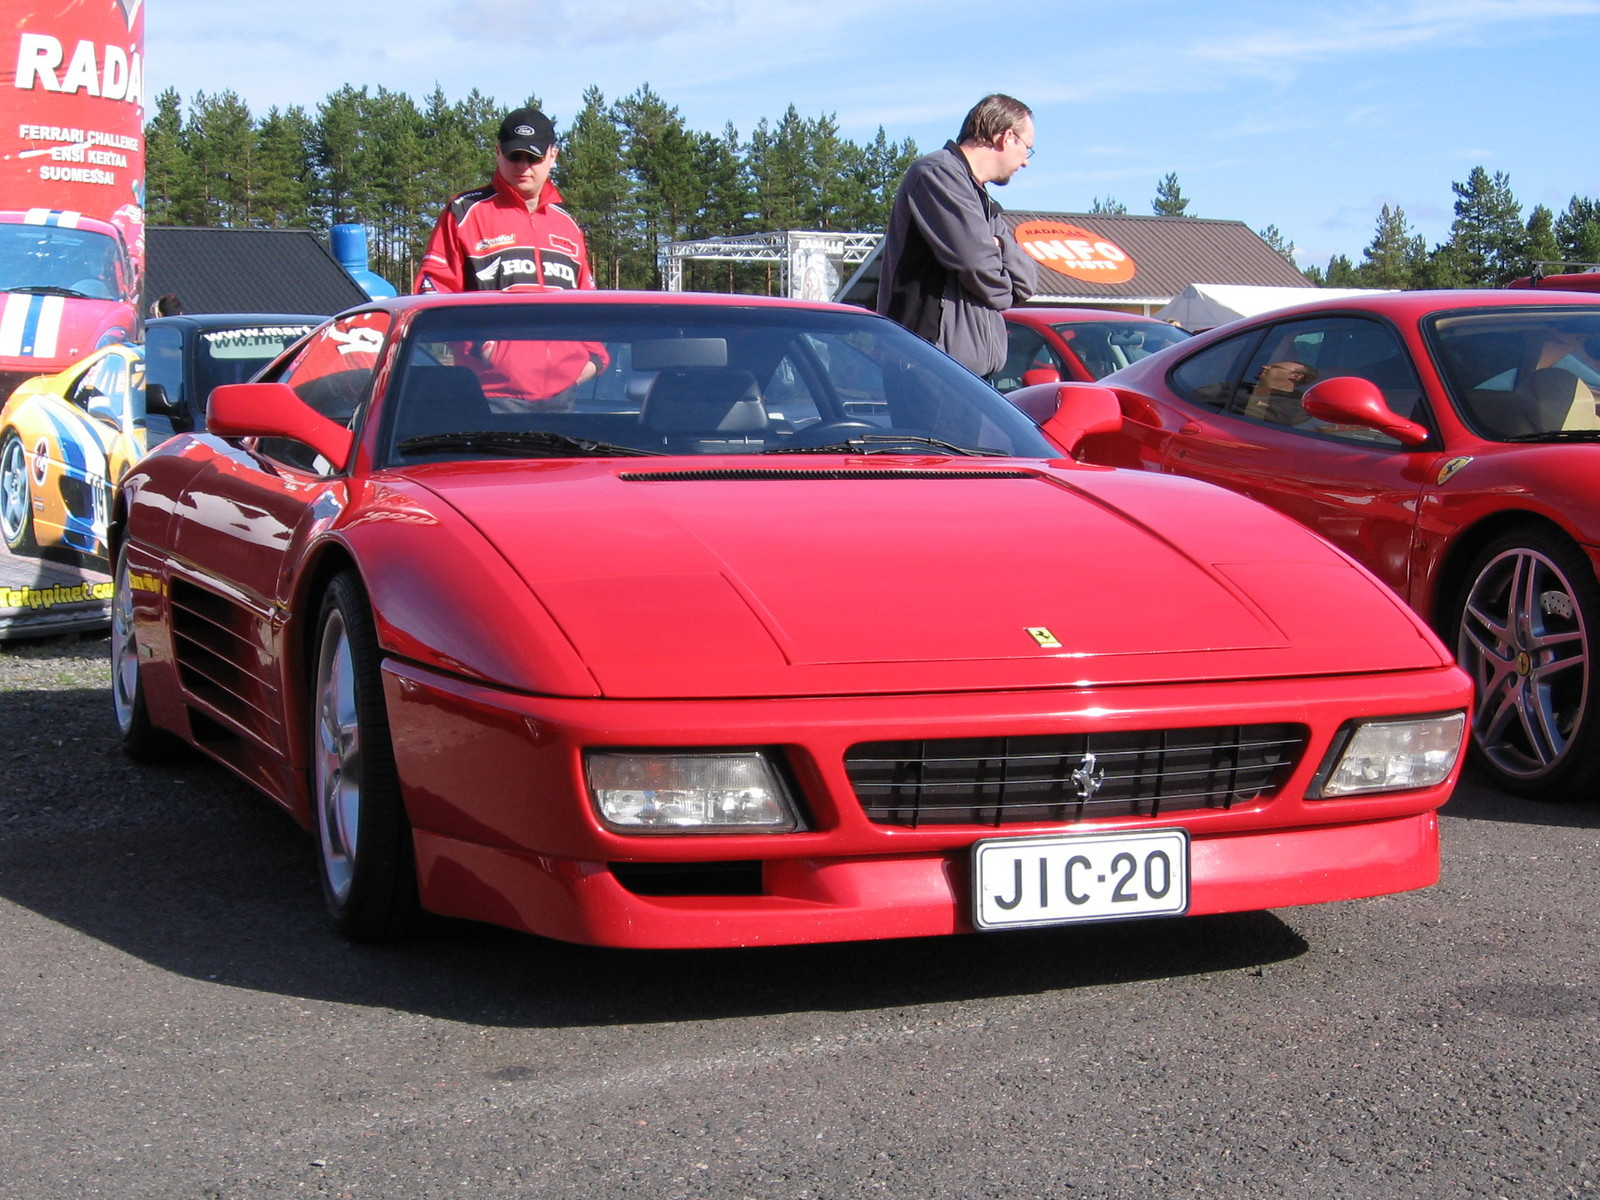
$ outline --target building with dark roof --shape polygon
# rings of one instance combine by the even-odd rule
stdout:
[[[314,234],[306,230],[269,230],[146,226],[146,301],[176,294],[185,313],[249,312],[333,314],[367,300],[367,294]]]
[[[1241,221],[1202,218],[1061,213],[1007,212],[1003,216],[1021,244],[1039,263],[1039,284],[1033,304],[1105,307],[1149,316],[1194,283],[1313,288],[1300,271]],[[877,293],[881,244],[838,293],[839,300],[873,307]]]

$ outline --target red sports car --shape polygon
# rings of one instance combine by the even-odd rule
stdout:
[[[584,943],[642,947],[730,946],[907,936],[1312,903],[1426,886],[1438,873],[1436,815],[1458,773],[1471,685],[1423,623],[1372,577],[1301,527],[1255,503],[1201,483],[1073,463],[985,384],[892,322],[857,309],[745,298],[586,293],[415,297],[376,302],[333,320],[253,382],[214,391],[206,431],[174,437],[133,468],[115,501],[114,705],[125,745],[137,758],[187,741],[261,788],[315,833],[325,897],[337,929],[356,939],[395,936],[420,907]],[[1063,445],[1120,419],[1110,392],[1073,387],[1045,428]]]
[[[1185,331],[1154,318],[1102,309],[1024,305],[1007,310],[1008,356],[1005,365],[989,379],[998,390],[1008,393],[1020,387],[1050,381],[1092,382],[1192,336]]]
[[[1108,377],[1126,417],[1118,433],[1088,438],[1081,458],[1206,479],[1263,501],[1302,522],[1363,563],[1428,619],[1477,682],[1472,744],[1484,768],[1502,788],[1548,799],[1593,795],[1600,778],[1600,588],[1595,571],[1600,558],[1600,417],[1600,298],[1533,290],[1405,293],[1305,304],[1220,328]],[[1328,613],[1356,639],[1363,635],[1359,618]],[[1039,402],[1038,393],[1020,392],[1019,403]]]

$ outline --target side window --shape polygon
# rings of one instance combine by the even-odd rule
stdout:
[[[115,413],[124,414],[128,411],[128,377],[126,362],[118,354],[110,354],[94,365],[84,376],[71,393],[71,402],[79,408],[87,410],[92,402],[98,399],[108,404]]]
[[[376,367],[390,320],[388,312],[360,312],[333,322],[314,336],[281,377],[307,404],[326,417],[347,425],[353,424],[355,415]]]
[[[1178,395],[1199,405],[1219,411],[1226,409],[1232,400],[1238,376],[1240,362],[1260,336],[1257,330],[1219,342],[1184,360],[1169,373],[1168,382]]]
[[[1281,324],[1270,329],[1245,371],[1240,388],[1241,414],[1249,418],[1325,435],[1394,446],[1397,440],[1366,427],[1333,425],[1314,418],[1303,409],[1303,393],[1319,380],[1338,377],[1365,378],[1379,388],[1392,411],[1411,420],[1420,417],[1421,388],[1404,347],[1392,329],[1375,321],[1358,318],[1325,318]]]
[[[1054,369],[1062,379],[1067,378],[1060,356],[1050,346],[1041,333],[1022,324],[1008,323],[1008,349],[1006,362],[990,381],[1000,392],[1008,392],[1024,386],[1024,373],[1037,368]]]
[[[280,376],[280,381],[288,384],[305,403],[329,419],[353,427],[365,398],[390,324],[390,314],[380,311],[359,313],[334,321],[315,334]],[[262,438],[256,444],[261,453],[306,470],[322,471],[326,466],[310,447],[288,439]]]
[[[180,407],[186,399],[183,393],[182,340],[181,331],[168,327],[146,327],[146,368],[147,384],[158,384],[165,390],[169,402]]]

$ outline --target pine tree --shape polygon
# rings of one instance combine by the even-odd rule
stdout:
[[[1156,216],[1193,216],[1185,211],[1189,204],[1188,198],[1182,196],[1176,173],[1169,173],[1158,182],[1156,195],[1152,203],[1152,211]]]
[[[1363,283],[1354,265],[1347,256],[1340,254],[1332,257],[1324,275],[1321,286],[1333,288],[1362,288]]]
[[[258,130],[259,171],[255,209],[257,221],[271,228],[305,228],[312,225],[311,203],[315,185],[314,145],[315,137],[314,123],[302,107],[294,106],[282,113],[274,106],[261,120]]]
[[[1291,265],[1295,265],[1294,252],[1295,248],[1294,243],[1283,234],[1275,224],[1269,224],[1266,228],[1258,232],[1263,241]]]
[[[1511,191],[1508,175],[1497,171],[1492,177],[1480,166],[1473,169],[1466,182],[1451,184],[1456,197],[1450,243],[1454,248],[1456,267],[1465,285],[1472,287],[1498,286],[1514,277],[1524,256],[1523,250],[1526,234],[1520,208]]]
[[[1589,264],[1600,263],[1600,202],[1573,195],[1565,212],[1556,219],[1555,234],[1563,260],[1572,264]]]
[[[1546,205],[1535,205],[1528,218],[1525,231],[1523,260],[1518,269],[1518,274],[1531,274],[1539,264],[1545,264],[1544,271],[1559,270],[1563,257],[1561,247],[1556,236],[1554,214]]]
[[[1409,289],[1419,286],[1419,274],[1425,263],[1426,256],[1423,237],[1411,234],[1403,208],[1384,204],[1379,216],[1373,239],[1364,252],[1364,261],[1356,268],[1363,286],[1390,289]]]
[[[1109,195],[1102,200],[1098,195],[1093,198],[1090,214],[1117,215],[1127,215],[1127,206]]]
[[[638,274],[633,264],[650,262],[651,252],[642,242],[634,188],[624,161],[623,132],[615,113],[598,88],[592,86],[583,93],[584,104],[565,136],[555,175],[567,207],[584,226],[591,264],[598,286],[608,288],[645,286],[651,276]]]
[[[199,187],[186,139],[181,95],[169,87],[157,96],[154,114],[145,127],[146,173],[146,219],[152,225],[172,225],[193,223],[197,217]]]

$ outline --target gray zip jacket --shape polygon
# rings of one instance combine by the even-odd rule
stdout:
[[[877,309],[935,344],[979,376],[996,372],[1006,360],[1007,336],[1002,311],[1031,297],[1036,285],[1036,264],[1017,244],[1003,220],[1000,207],[974,177],[956,143],[952,143],[913,162],[896,193],[884,246]]]

